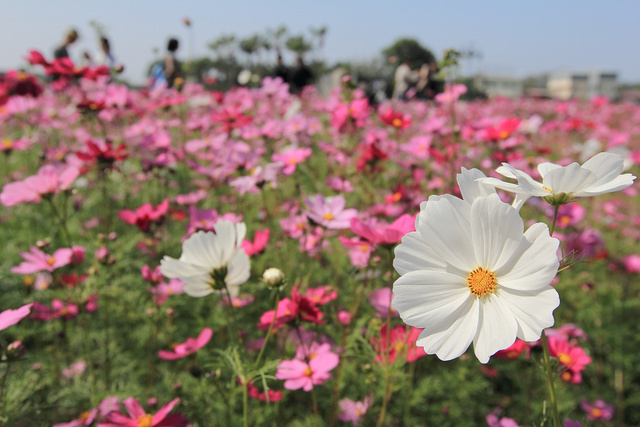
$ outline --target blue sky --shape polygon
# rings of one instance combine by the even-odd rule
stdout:
[[[117,59],[126,65],[126,78],[137,83],[145,81],[144,72],[154,57],[153,47],[163,52],[168,36],[178,37],[182,43],[179,58],[189,59],[189,31],[180,21],[187,16],[193,21],[192,33],[196,56],[208,54],[207,43],[223,34],[234,34],[240,38],[285,24],[291,34],[308,34],[309,27],[327,26],[328,30],[323,55],[328,61],[345,60],[365,61],[374,58],[384,48],[400,37],[414,37],[439,56],[447,48],[467,49],[472,47],[482,53],[482,59],[466,64],[463,70],[505,75],[526,75],[562,69],[576,70],[601,69],[617,71],[620,81],[640,82],[640,0],[620,0],[606,4],[600,1],[555,0],[520,1],[494,0],[472,1],[451,0],[435,2],[426,0],[398,2],[373,0],[309,1],[302,0],[186,1],[75,1],[67,0],[45,1],[24,0],[4,2],[0,22],[0,36],[3,41],[0,53],[0,71],[24,65],[22,58],[29,49],[38,49],[50,57],[55,46],[61,42],[64,29],[73,26],[79,29],[81,40],[70,49],[72,59],[79,59],[83,51],[96,52],[98,43],[88,21],[97,20],[105,26]]]

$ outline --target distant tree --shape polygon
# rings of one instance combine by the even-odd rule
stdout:
[[[283,47],[283,40],[287,33],[287,29],[285,26],[281,26],[274,30],[271,29],[267,30],[267,36],[271,46],[279,53],[280,53]]]
[[[223,35],[208,44],[209,48],[214,51],[214,52],[218,58],[226,57],[228,58],[233,56],[236,46],[236,39],[235,35]]]
[[[315,49],[318,53],[318,56],[321,57],[322,52],[327,31],[327,26],[323,26],[318,28],[310,28],[309,32],[310,31],[315,40]]]
[[[293,36],[289,37],[286,41],[286,48],[295,53],[296,55],[301,56],[312,49],[312,45],[301,35],[297,36]]]
[[[257,53],[261,47],[261,41],[260,37],[256,34],[255,34],[247,38],[240,40],[239,44],[240,50],[246,54],[248,58],[248,65],[251,66],[252,62],[253,55]]]
[[[421,65],[430,63],[435,61],[435,57],[430,50],[420,45],[420,43],[413,39],[398,39],[395,43],[383,50],[384,56],[388,59],[394,56],[398,62],[408,60],[410,64],[411,68],[419,68]]]

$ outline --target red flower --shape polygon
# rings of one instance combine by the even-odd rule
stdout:
[[[267,401],[267,394],[268,392],[268,402],[275,402],[282,399],[283,395],[283,391],[277,391],[269,389],[267,393],[265,391],[261,391],[257,388],[253,382],[248,382],[247,387],[249,396],[260,401],[265,402]]]
[[[375,142],[368,144],[363,144],[359,147],[362,152],[361,157],[357,160],[356,167],[359,172],[363,171],[369,166],[373,169],[379,160],[384,160],[388,158],[388,154],[379,149]]]
[[[517,340],[509,347],[503,350],[497,352],[494,356],[498,358],[511,359],[515,359],[519,357],[522,353],[526,351],[528,358],[529,352],[529,348],[530,350],[529,344],[519,339],[515,339]]]
[[[166,199],[154,209],[151,203],[145,203],[134,211],[130,210],[122,210],[117,214],[122,220],[130,224],[135,225],[142,231],[147,233],[152,223],[161,223],[165,214],[168,212],[169,204],[169,200]]]
[[[411,116],[407,115],[392,110],[391,108],[386,108],[379,116],[379,117],[383,123],[398,129],[405,129],[411,125],[412,121]]]
[[[297,286],[293,286],[291,299],[287,298],[282,299],[278,304],[277,311],[271,310],[267,311],[261,316],[258,328],[265,331],[268,330],[273,320],[275,331],[290,322],[296,320],[301,321],[305,321],[318,324],[322,324],[323,313],[316,307],[318,303],[306,296],[299,293]]]
[[[102,167],[114,168],[113,163],[126,159],[127,157],[126,147],[122,143],[114,149],[112,141],[107,141],[104,143],[100,143],[89,140],[86,144],[88,151],[84,151],[76,152],[77,157],[81,160],[88,162],[97,162]]]
[[[240,128],[251,123],[252,116],[245,114],[236,107],[232,107],[226,108],[220,111],[216,111],[212,112],[210,117],[212,121],[223,124],[223,132],[230,133],[234,129]]]

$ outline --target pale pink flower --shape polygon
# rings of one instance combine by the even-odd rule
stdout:
[[[605,421],[613,419],[614,409],[614,405],[605,403],[602,399],[598,399],[592,404],[585,400],[581,401],[581,407],[587,414],[587,420],[596,420]]]
[[[467,87],[463,84],[446,84],[444,92],[436,95],[434,100],[439,103],[446,104],[450,104],[458,100],[460,96],[467,92]]]
[[[296,390],[301,388],[305,391],[311,391],[315,386],[323,384],[327,380],[331,378],[331,374],[329,372],[337,366],[339,362],[339,356],[331,351],[329,344],[322,344],[318,349],[313,357],[309,356],[309,361],[295,359],[282,361],[278,366],[275,376],[278,379],[285,380],[284,387],[289,390]]]
[[[399,317],[399,313],[392,307],[391,308],[391,303],[393,299],[393,294],[391,289],[386,287],[374,291],[367,296],[369,301],[376,311],[376,316],[381,317]]]
[[[66,368],[61,371],[61,375],[65,378],[70,378],[78,376],[82,374],[85,370],[87,365],[86,362],[81,360],[77,362],[73,363]]]
[[[274,153],[270,159],[274,162],[280,162],[285,165],[282,169],[282,175],[291,175],[296,171],[297,164],[301,163],[311,156],[312,152],[311,148],[307,148],[287,147],[283,152],[279,153]]]
[[[304,199],[307,206],[308,210],[304,212],[311,220],[330,229],[342,229],[349,228],[351,219],[358,215],[355,208],[344,209],[346,202],[345,198],[342,196],[325,197],[319,194],[312,196]]]
[[[340,412],[338,417],[341,421],[350,422],[355,426],[359,425],[363,420],[363,418],[367,411],[369,406],[373,403],[373,396],[368,396],[362,401],[354,401],[347,398],[339,400]]]
[[[0,313],[0,330],[3,330],[11,326],[16,324],[30,313],[31,308],[33,304],[27,304],[17,309],[7,309]]]
[[[37,174],[29,177],[22,181],[13,182],[5,185],[0,196],[0,202],[5,206],[12,206],[21,203],[37,203],[42,200],[42,196],[50,194],[55,194],[69,189],[72,182],[76,179],[80,172],[78,168],[71,166],[59,169],[51,165],[46,165],[39,169]]]

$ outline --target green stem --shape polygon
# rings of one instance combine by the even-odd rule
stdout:
[[[243,378],[242,390],[243,394],[243,423],[244,427],[248,427],[249,426],[248,419],[248,380],[245,378]]]
[[[7,364],[6,369],[3,377],[1,386],[0,387],[0,406],[1,408],[5,388],[11,364],[12,363],[8,360],[7,359],[6,366]]]
[[[235,327],[232,327],[232,323],[234,325],[238,324],[236,323],[235,314],[233,309],[232,300],[228,287],[225,282],[225,286],[224,288],[226,293],[227,299],[227,304],[225,304],[227,307],[228,312],[229,310],[231,322],[227,322],[227,331],[230,336],[230,340],[233,339],[235,344],[239,338],[235,331]]]
[[[555,230],[558,213],[559,209],[559,205],[558,205],[554,207],[554,214],[552,224],[550,230],[550,236],[553,236],[553,234]]]
[[[279,303],[279,298],[280,290],[279,287],[276,291],[275,300],[275,305],[273,318],[271,322],[264,340],[260,351],[255,363],[256,366],[259,366],[259,362],[260,362],[268,341],[271,335],[272,329],[274,325],[277,315]]]
[[[543,356],[549,391],[553,412],[554,427],[559,427],[561,426],[557,402],[554,384],[555,377],[551,367],[547,341],[544,330],[541,336],[541,340],[543,348]]]

